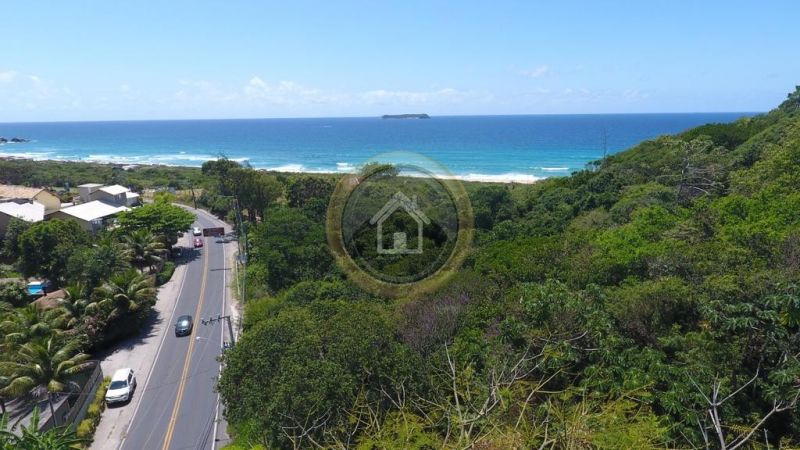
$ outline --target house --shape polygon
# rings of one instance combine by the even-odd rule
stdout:
[[[45,189],[14,185],[0,185],[0,203],[27,203],[36,202],[44,206],[45,210],[45,216],[59,210],[61,203],[58,197]]]
[[[118,185],[105,186],[97,183],[89,183],[78,186],[79,194],[82,203],[87,203],[93,201],[100,200],[113,205],[122,206],[132,206],[139,203],[139,194],[134,193],[124,186]]]
[[[96,183],[87,183],[78,186],[79,196],[81,203],[88,203],[96,199],[94,194],[104,185]]]
[[[95,200],[89,202],[65,208],[47,217],[65,220],[76,220],[85,230],[95,233],[104,228],[111,219],[119,213],[130,210],[130,208],[120,205],[112,204],[99,200]]]
[[[423,242],[423,229],[424,225],[429,224],[430,220],[418,206],[416,196],[410,198],[398,191],[392,197],[368,222],[372,225],[377,225],[377,250],[379,254],[419,254],[423,252],[422,244]],[[417,225],[417,245],[412,248],[408,248],[408,238],[407,233],[402,231],[393,233],[393,244],[391,248],[384,248],[383,228],[383,224],[392,214],[401,209],[411,217]]]
[[[127,191],[126,194],[126,206],[131,207],[135,206],[140,204],[141,202],[140,194],[132,192],[133,191]]]
[[[25,203],[17,203],[13,201],[4,203],[0,203],[0,237],[4,237],[10,220],[16,218],[32,223],[44,220],[46,212],[46,206],[36,201]]]

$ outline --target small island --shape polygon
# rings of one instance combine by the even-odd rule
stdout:
[[[409,114],[387,115],[389,114],[381,116],[384,119],[430,119],[430,116],[427,114]]]

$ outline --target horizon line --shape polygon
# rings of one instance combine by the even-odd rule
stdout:
[[[354,115],[352,116],[306,116],[284,117],[240,117],[218,118],[167,118],[145,119],[98,119],[76,120],[62,120],[42,121],[38,120],[24,121],[2,121],[0,125],[30,124],[65,123],[101,123],[136,122],[186,122],[209,121],[286,120],[331,119],[384,119],[379,115]],[[395,119],[400,121],[407,120],[428,120],[437,118],[470,117],[515,117],[538,116],[608,116],[631,115],[671,115],[694,114],[763,114],[769,111],[678,111],[676,112],[634,112],[602,113],[531,113],[509,114],[454,114],[432,115],[428,113],[430,119]]]

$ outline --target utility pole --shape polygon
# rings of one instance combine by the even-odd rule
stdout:
[[[242,264],[241,276],[238,283],[241,302],[246,302],[246,291],[245,293],[248,246],[247,239],[247,231],[242,216],[238,198],[234,195],[222,195],[219,197],[231,199],[232,201],[235,214],[235,226],[237,238],[237,247],[238,249],[237,262]]]
[[[230,315],[217,315],[217,317],[211,317],[207,319],[200,318],[203,325],[212,325],[223,320],[226,320],[229,330],[230,337],[232,346],[235,345],[235,337],[233,329]],[[225,344],[223,341],[223,347]]]

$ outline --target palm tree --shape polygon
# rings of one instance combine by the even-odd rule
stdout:
[[[91,249],[85,253],[90,259],[81,267],[77,273],[73,274],[72,279],[79,280],[90,287],[96,287],[111,276],[114,273],[128,269],[130,265],[129,261],[131,253],[126,245],[120,242],[116,234],[108,232],[100,234]]]
[[[47,339],[60,331],[60,324],[55,320],[56,314],[52,311],[45,310],[34,304],[30,304],[22,308],[17,308],[12,312],[5,314],[0,322],[0,332],[3,336],[3,343],[4,349],[9,346],[19,345],[30,341],[36,338]]]
[[[78,325],[86,311],[89,304],[89,290],[85,284],[80,282],[63,288],[65,294],[64,298],[59,299],[59,305],[57,309],[53,310],[53,316],[55,323],[65,329],[71,329]]]
[[[146,266],[152,271],[153,266],[154,266],[162,261],[162,257],[166,250],[164,244],[153,234],[147,230],[142,229],[133,231],[123,237],[123,242],[127,249],[127,255],[131,264],[143,272]]]
[[[34,399],[42,399],[46,394],[54,419],[53,398],[54,394],[70,392],[81,388],[74,380],[74,376],[91,369],[95,363],[87,361],[90,356],[79,351],[79,343],[75,341],[68,341],[64,344],[58,337],[51,337],[46,340],[35,340],[22,345],[16,353],[14,360],[0,362],[0,373],[8,374],[9,384],[0,390],[0,396],[14,398],[25,396],[30,396]]]
[[[153,276],[130,270],[116,275],[97,289],[96,294],[97,301],[89,306],[90,311],[96,308],[108,310],[107,320],[112,321],[130,312],[136,311],[143,306],[154,304],[156,297],[156,291],[153,286]]]

